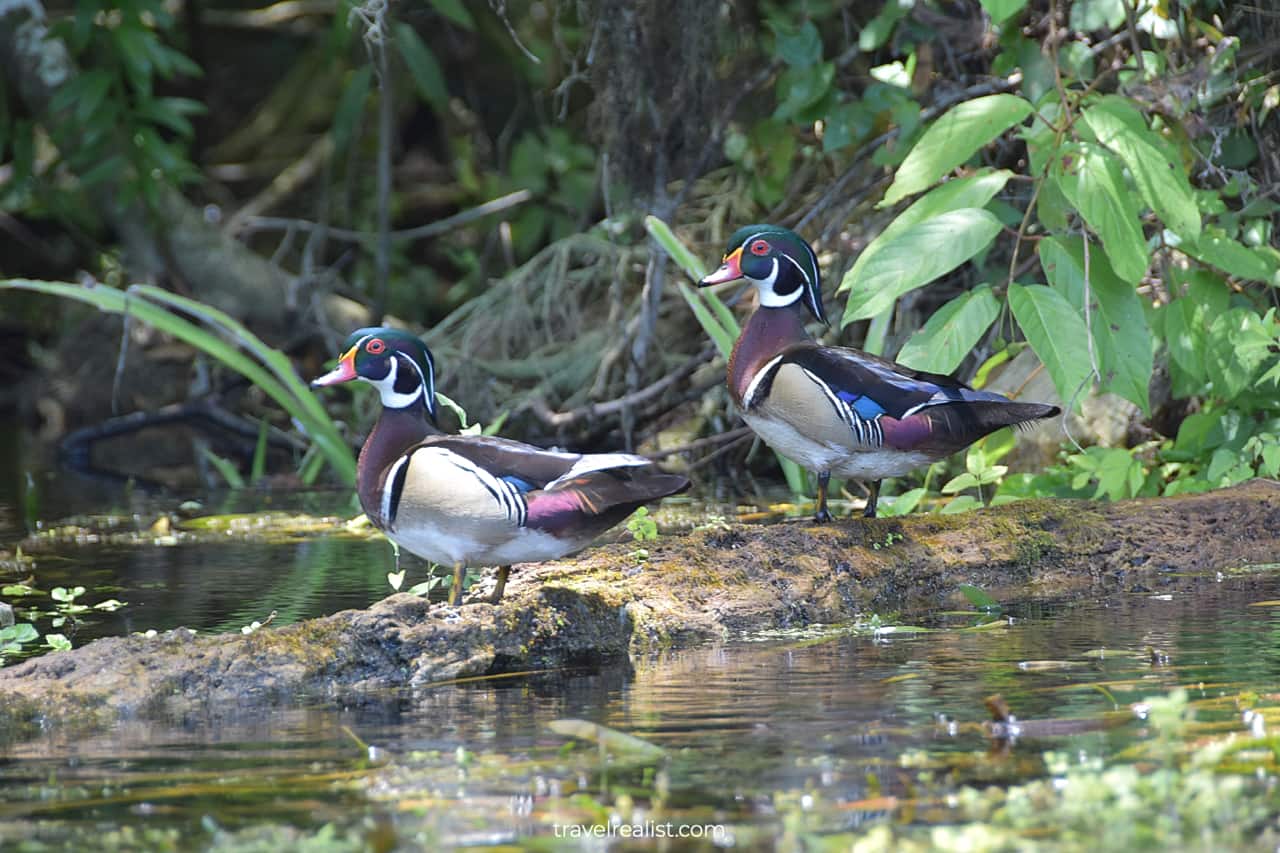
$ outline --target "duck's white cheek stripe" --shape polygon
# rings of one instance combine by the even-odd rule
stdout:
[[[772,268],[769,276],[762,280],[750,279],[757,288],[761,305],[767,307],[785,307],[797,301],[803,295],[803,288],[796,288],[793,292],[786,295],[778,295],[773,288],[779,275],[780,267],[778,260],[775,256],[772,260]]]
[[[391,358],[388,375],[380,380],[365,379],[378,389],[381,399],[382,405],[387,408],[401,409],[409,407],[418,400],[422,392],[422,386],[418,385],[411,393],[400,393],[395,390],[395,384],[398,371],[398,358]]]

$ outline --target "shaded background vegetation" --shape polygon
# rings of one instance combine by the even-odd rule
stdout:
[[[315,376],[351,327],[381,320],[421,330],[436,354],[442,388],[476,419],[528,440],[587,448],[693,449],[667,459],[748,491],[779,474],[771,455],[754,454],[721,389],[723,363],[676,289],[682,275],[642,227],[648,213],[668,222],[706,263],[719,258],[725,236],[747,221],[773,221],[799,229],[820,251],[834,323],[824,339],[894,355],[930,317],[942,317],[914,343],[917,359],[936,356],[945,337],[963,343],[942,367],[1029,399],[1059,397],[1075,411],[1067,426],[1079,446],[1060,453],[1057,426],[1021,464],[1040,474],[1002,478],[1010,441],[1000,436],[913,485],[914,501],[948,485],[952,510],[1001,493],[1124,496],[1199,489],[1280,472],[1274,224],[1280,173],[1274,108],[1280,101],[1280,17],[1260,4],[1013,0],[711,3],[601,2],[170,4],[140,0],[110,6],[89,0],[71,6],[25,2],[0,6],[0,276],[120,285],[145,281],[223,309]],[[286,481],[319,473],[288,415],[235,373],[152,327],[37,296],[3,295],[3,403],[51,439],[86,426],[95,437],[115,413],[170,411],[172,424],[143,432],[144,459],[109,453],[120,472],[174,484],[224,480],[210,460]],[[945,175],[1000,180],[976,205],[998,228],[957,266],[876,306],[845,272],[935,175],[880,206],[912,147],[955,105],[1002,93],[1023,99],[1035,116],[981,142]],[[1096,124],[1079,118],[1108,95],[1124,102],[1133,144],[1104,147]],[[368,394],[330,399],[330,412],[355,444],[376,405]],[[1183,206],[1147,198],[1135,158],[1167,163]],[[1031,330],[1017,300],[1050,293],[1060,321]],[[274,452],[252,470],[260,433]],[[84,433],[71,449],[95,454]]]

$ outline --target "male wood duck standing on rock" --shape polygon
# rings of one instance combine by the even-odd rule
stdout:
[[[551,560],[580,549],[641,506],[689,488],[687,478],[658,471],[647,458],[621,453],[581,454],[549,451],[502,438],[444,434],[434,425],[437,415],[432,355],[416,336],[389,328],[363,328],[349,335],[336,369],[313,381],[312,386],[327,386],[359,379],[374,385],[380,394],[383,410],[361,449],[357,466],[357,493],[362,507],[372,523],[396,543],[422,558],[455,568],[449,603],[459,605],[466,565],[499,566],[491,603],[501,599],[511,563]]]
[[[998,429],[1060,414],[1058,406],[1016,402],[995,393],[975,390],[951,377],[917,371],[856,349],[820,345],[805,331],[806,312],[826,324],[817,259],[810,245],[792,231],[772,225],[753,225],[738,230],[730,239],[721,267],[700,281],[701,287],[745,279],[757,288],[760,303],[737,339],[728,367],[728,389],[748,426],[776,451],[818,475],[816,521],[828,521],[827,486],[831,475],[869,482],[870,493],[864,515],[875,517],[881,479],[898,476],[946,457]]]

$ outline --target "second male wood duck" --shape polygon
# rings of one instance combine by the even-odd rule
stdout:
[[[416,336],[388,328],[363,328],[347,337],[337,368],[313,381],[313,386],[328,386],[358,379],[376,386],[384,408],[360,451],[357,467],[357,492],[362,507],[372,523],[396,543],[420,557],[455,568],[450,604],[460,604],[464,572],[467,565],[500,567],[491,603],[500,600],[512,563],[551,560],[579,550],[641,506],[689,488],[685,477],[658,471],[647,458],[621,453],[585,454],[554,452],[503,438],[444,434],[437,428],[433,356]]]
[[[759,307],[741,331],[728,366],[728,388],[746,423],[774,450],[818,475],[816,521],[830,521],[826,495],[830,475],[869,482],[870,493],[864,515],[875,517],[881,479],[898,476],[944,458],[1000,428],[1054,416],[1061,412],[1057,406],[1012,401],[1000,394],[972,389],[952,377],[917,371],[856,349],[820,345],[805,330],[806,314],[826,323],[817,258],[809,244],[791,230],[771,225],[753,225],[738,230],[730,239],[720,268],[700,281],[702,287],[746,278],[758,291]]]

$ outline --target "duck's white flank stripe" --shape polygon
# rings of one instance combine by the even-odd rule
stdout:
[[[784,356],[780,355],[767,362],[754,376],[749,383],[743,396],[743,408],[749,410],[755,406],[754,397],[759,384],[772,370],[781,360]]]
[[[390,528],[393,523],[391,506],[395,482],[399,471],[410,459],[410,455],[404,455],[395,461],[388,470],[387,476],[384,480],[380,502],[382,523]]]

